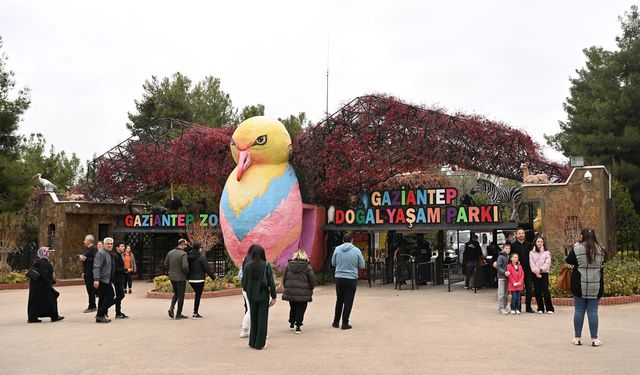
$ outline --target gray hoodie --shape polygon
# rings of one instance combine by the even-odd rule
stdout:
[[[496,263],[497,275],[498,273],[498,279],[506,279],[505,273],[507,266],[509,262],[509,255],[503,252],[503,251],[498,254],[498,255]]]
[[[332,258],[331,263],[335,268],[335,278],[354,279],[358,279],[358,268],[365,268],[365,263],[361,251],[350,242],[347,242],[335,248]]]

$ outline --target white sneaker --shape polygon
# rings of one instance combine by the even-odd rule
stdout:
[[[603,343],[598,339],[592,339],[592,344],[590,344],[594,347],[598,347],[603,345]]]
[[[240,338],[246,338],[250,335],[247,333],[241,332],[240,334]]]
[[[513,315],[517,314],[516,313],[516,311],[515,310],[511,310],[510,314]]]
[[[518,310],[516,310],[516,314],[519,315],[522,313]]]
[[[539,314],[543,314],[544,312],[540,310],[538,310],[537,313]]]
[[[507,315],[510,313],[505,309],[503,309],[498,312],[503,315]]]
[[[547,311],[547,314],[551,314],[550,315],[554,314],[554,311]]]
[[[571,341],[572,344],[575,345],[579,346],[583,344],[581,344],[581,339],[577,337],[574,337]]]

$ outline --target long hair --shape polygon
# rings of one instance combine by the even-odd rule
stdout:
[[[544,252],[545,250],[545,241],[543,237],[541,236],[537,236],[534,241],[534,243],[533,250],[534,250],[539,253],[540,252]],[[543,242],[543,244],[541,248],[538,248],[537,244],[536,244],[538,239],[541,239]]]
[[[253,247],[252,255],[251,260],[252,258],[252,265],[251,274],[253,280],[258,279],[258,271],[261,260],[266,262],[266,258],[264,248],[260,245],[254,244],[250,246],[249,252]]]
[[[599,245],[596,238],[594,230],[587,228],[583,228],[581,232],[582,240],[582,244],[586,247],[586,252],[587,262],[590,264],[595,261],[596,254],[598,251]]]
[[[259,245],[251,245],[248,250],[247,253],[243,259],[242,266],[243,267],[252,259],[253,253],[256,246],[261,246]]]

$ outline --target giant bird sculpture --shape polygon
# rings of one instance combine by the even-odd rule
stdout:
[[[260,244],[265,250],[267,261],[274,262],[276,267],[281,268],[285,265],[298,246],[302,229],[303,208],[299,185],[294,169],[288,162],[291,144],[289,133],[281,122],[262,116],[247,119],[239,125],[233,134],[230,143],[233,158],[237,165],[228,177],[220,201],[220,225],[228,252],[238,267],[251,244]]]
[[[52,183],[49,180],[42,178],[40,173],[38,173],[32,178],[38,178],[39,182],[43,187],[45,192],[54,192],[57,187]]]

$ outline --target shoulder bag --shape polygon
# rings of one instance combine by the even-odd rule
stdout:
[[[569,264],[565,264],[561,266],[558,274],[557,283],[558,288],[563,291],[567,292],[571,291],[571,284],[572,268]]]

